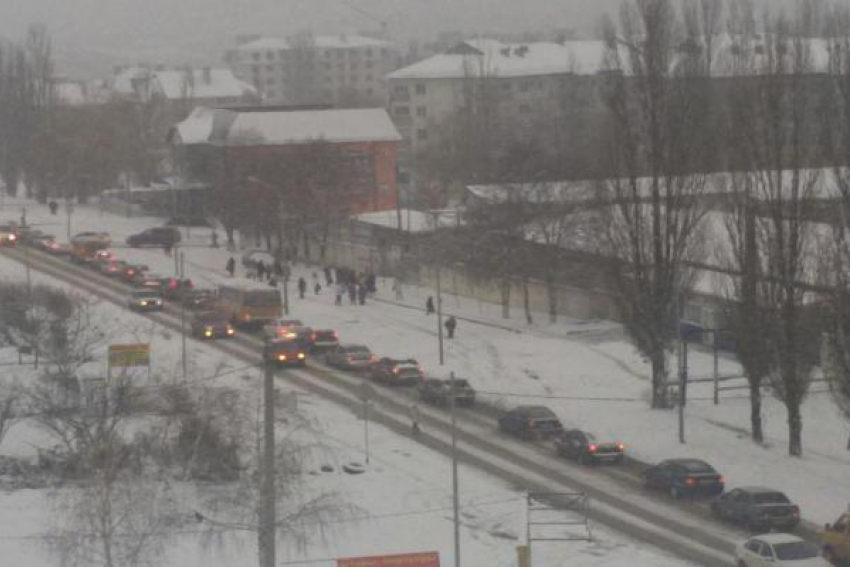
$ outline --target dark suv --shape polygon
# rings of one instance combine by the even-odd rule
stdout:
[[[711,503],[712,514],[719,519],[741,523],[753,532],[771,528],[788,529],[794,528],[800,522],[800,510],[781,491],[762,487],[744,487],[735,489],[723,494]]]
[[[171,227],[155,227],[130,236],[126,239],[126,243],[131,247],[153,246],[156,247],[172,247],[181,241],[181,235],[178,229]]]
[[[541,406],[520,406],[509,411],[498,418],[498,425],[501,432],[512,434],[527,440],[533,440],[551,438],[563,432],[563,426],[555,414],[548,408]]]

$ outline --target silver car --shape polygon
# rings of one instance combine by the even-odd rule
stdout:
[[[134,311],[161,311],[163,308],[163,301],[160,292],[156,290],[148,288],[139,288],[132,291],[128,300],[128,308]]]

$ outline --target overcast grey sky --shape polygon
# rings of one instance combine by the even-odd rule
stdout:
[[[115,63],[145,61],[171,64],[190,63],[197,64],[219,62],[223,51],[238,33],[283,34],[308,29],[316,33],[336,33],[378,28],[378,24],[350,7],[342,0],[0,0],[0,35],[19,39],[30,22],[45,22],[54,37],[60,69],[73,74],[96,69],[108,69]],[[387,22],[391,35],[404,42],[413,37],[426,39],[442,30],[458,30],[468,32],[546,30],[558,27],[593,28],[604,9],[618,4],[618,0],[346,0]]]

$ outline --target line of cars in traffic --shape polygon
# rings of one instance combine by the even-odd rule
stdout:
[[[821,550],[792,534],[763,532],[794,529],[800,521],[800,509],[780,491],[758,486],[741,487],[725,492],[725,479],[710,465],[699,459],[668,459],[648,468],[643,475],[644,487],[665,492],[673,498],[711,497],[710,510],[715,519],[741,524],[756,535],[739,544],[735,551],[737,566],[776,565],[814,566],[831,564],[847,566],[850,559],[850,512],[820,533]],[[27,245],[51,254],[64,254],[106,276],[133,284],[126,305],[136,311],[162,310],[164,299],[180,301],[192,312],[191,334],[200,339],[230,338],[235,334],[233,322],[219,308],[216,290],[195,288],[191,281],[152,273],[147,266],[121,260],[108,250],[109,238],[105,233],[87,232],[76,235],[68,248],[59,245],[52,236],[35,229],[20,229],[0,224],[0,245]],[[264,360],[278,364],[304,366],[309,356],[323,356],[328,366],[364,373],[373,381],[389,386],[416,386],[421,401],[438,406],[448,406],[453,398],[457,406],[473,406],[476,393],[466,379],[451,380],[427,377],[415,359],[378,357],[367,346],[340,343],[338,333],[331,329],[313,329],[297,319],[275,319],[262,327]],[[517,406],[498,417],[498,428],[503,432],[530,441],[551,440],[557,454],[586,465],[601,463],[622,463],[625,457],[625,443],[615,439],[602,439],[580,429],[565,429],[556,415],[545,406]]]
[[[744,486],[725,491],[725,478],[703,459],[678,458],[665,460],[643,471],[643,485],[647,489],[665,492],[675,499],[705,497],[711,498],[710,509],[712,516],[718,520],[739,524],[755,535],[737,545],[735,551],[737,567],[789,565],[796,567],[824,567],[830,565],[850,567],[850,510],[818,534],[822,549],[787,531],[794,530],[801,521],[800,508],[781,491],[761,486]],[[551,440],[558,455],[574,459],[580,464],[621,463],[625,457],[625,444],[616,440],[602,440],[588,432],[577,429],[566,430],[554,412],[543,406],[517,406],[498,417],[499,431],[530,441]]]

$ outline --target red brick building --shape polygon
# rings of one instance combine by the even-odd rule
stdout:
[[[402,139],[384,109],[287,109],[268,107],[238,109],[212,109],[198,106],[187,119],[177,124],[169,135],[178,168],[187,180],[207,182],[211,185],[223,182],[237,202],[241,190],[248,194],[251,186],[281,187],[295,178],[307,179],[311,173],[314,177],[335,167],[340,174],[333,180],[335,204],[349,214],[394,209],[398,207],[398,189],[396,179],[396,163],[398,147]],[[300,188],[294,187],[291,192],[297,194]],[[305,172],[306,167],[316,171]]]

